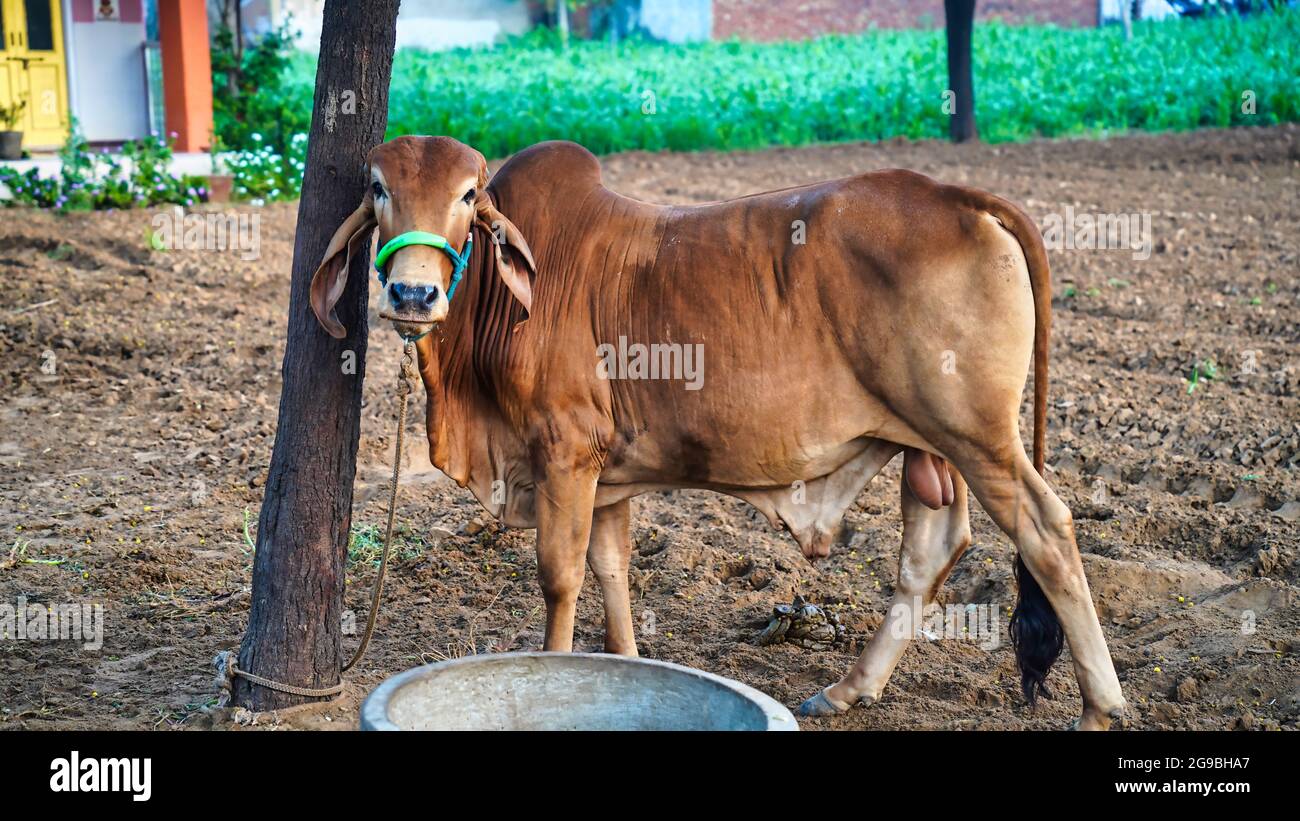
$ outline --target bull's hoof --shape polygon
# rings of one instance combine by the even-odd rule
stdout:
[[[803,702],[798,709],[797,714],[802,717],[823,717],[837,715],[848,710],[851,705],[837,706],[828,696],[824,690]]]
[[[1126,709],[1127,705],[1123,703],[1104,713],[1085,709],[1083,716],[1072,723],[1068,729],[1074,731],[1078,730],[1099,731],[1109,730],[1113,726],[1117,726],[1122,729],[1127,729],[1129,725]]]

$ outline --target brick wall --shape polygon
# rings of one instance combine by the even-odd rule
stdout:
[[[714,39],[739,38],[745,40],[766,41],[809,38],[828,33],[858,32],[870,28],[935,28],[944,25],[943,0],[714,0]],[[1097,0],[979,0],[976,6],[976,21],[997,18],[1010,23],[1053,23],[1058,25],[1095,27],[1097,23]]]

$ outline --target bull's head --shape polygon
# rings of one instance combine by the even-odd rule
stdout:
[[[333,309],[344,290],[350,258],[359,250],[366,254],[372,230],[378,227],[380,251],[376,261],[385,292],[380,316],[393,322],[398,333],[407,338],[420,337],[447,316],[454,287],[471,254],[494,253],[496,270],[513,295],[529,310],[531,306],[530,274],[536,271],[531,252],[517,227],[499,212],[486,190],[488,180],[486,160],[479,152],[449,137],[401,137],[375,147],[369,155],[370,184],[361,204],[334,233],[311,285],[311,305],[319,321],[330,335],[342,339],[346,334]],[[475,224],[485,230],[479,235],[491,237],[484,247],[475,247],[470,238]]]

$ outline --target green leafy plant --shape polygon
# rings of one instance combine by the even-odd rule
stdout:
[[[308,131],[310,124],[312,95],[314,88],[314,70],[308,78],[295,74],[291,77],[290,66],[303,58],[294,52],[293,43],[295,33],[289,20],[282,25],[262,35],[247,45],[237,42],[233,31],[224,23],[214,34],[211,54],[214,94],[213,114],[216,141],[232,149],[259,150],[265,145],[278,155],[288,155],[294,135]],[[283,100],[304,92],[309,102],[307,106],[286,106]]]
[[[350,564],[378,566],[383,554],[383,531],[377,524],[356,524],[350,532],[347,557]],[[394,543],[390,553],[392,560],[407,561],[419,557],[423,551],[423,544],[411,538],[400,528],[394,535]]]
[[[117,208],[146,207],[164,203],[191,205],[207,200],[206,179],[190,175],[174,177],[168,171],[173,149],[165,138],[150,138],[126,143],[117,155],[106,150],[96,153],[91,149],[74,119],[67,138],[59,153],[61,167],[57,176],[44,178],[35,167],[22,174],[11,167],[0,167],[0,182],[9,188],[12,197],[4,202],[6,206],[31,206],[54,209],[62,212]]]
[[[14,100],[10,105],[0,105],[0,122],[4,127],[0,130],[13,131],[19,123],[26,108],[27,102],[26,98],[20,98]]]
[[[1206,359],[1195,363],[1188,378],[1188,382],[1187,395],[1193,394],[1201,380],[1209,381],[1215,379],[1217,375],[1217,365],[1213,359]]]
[[[948,124],[941,105],[947,82],[943,31],[874,31],[785,43],[713,42],[679,45],[626,40],[613,47],[604,42],[571,42],[567,49],[557,48],[553,32],[541,30],[499,46],[437,53],[403,48],[396,55],[391,86],[388,134],[450,134],[491,156],[502,156],[544,139],[572,139],[595,151],[732,149],[854,140],[945,138]],[[1137,22],[1133,39],[1126,42],[1119,27],[1097,29],[981,23],[975,30],[974,54],[981,136],[989,142],[1068,136],[1099,136],[1132,129],[1159,131],[1300,121],[1300,8],[1242,17],[1229,16]],[[314,60],[291,60],[279,100],[282,109],[298,123],[309,120]]]
[[[214,166],[233,176],[234,197],[255,202],[294,199],[299,195],[306,155],[307,133],[310,126],[315,71],[313,59],[292,49],[295,33],[290,21],[245,45],[226,24],[218,28],[211,44],[214,94]],[[309,72],[301,68],[310,62],[313,66]]]
[[[500,157],[542,140],[562,138],[579,142],[597,153],[631,150],[728,150],[837,141],[946,138],[948,122],[941,105],[947,82],[943,30],[874,31],[783,43],[712,42],[678,45],[631,39],[618,42],[571,41],[565,48],[554,31],[541,28],[496,47],[436,52],[405,48],[395,54],[387,135],[446,134],[471,144],[490,157]],[[1230,15],[1136,22],[1132,41],[1116,26],[1097,29],[979,23],[974,34],[974,73],[980,86],[977,113],[982,138],[989,142],[1072,136],[1100,136],[1130,130],[1162,131],[1300,122],[1300,8],[1281,8],[1247,17]],[[311,125],[316,57],[292,50],[287,26],[236,54],[228,32],[215,37],[213,58],[218,139],[233,152],[236,195],[252,200],[296,197],[306,143],[293,144]]]
[[[267,201],[297,198],[300,192],[302,176],[305,168],[307,144],[308,139],[305,133],[296,134],[289,139],[287,151],[282,154],[264,142],[260,134],[254,132],[250,137],[253,149],[229,152],[223,155],[222,164],[234,178],[234,192],[237,198],[256,201]]]

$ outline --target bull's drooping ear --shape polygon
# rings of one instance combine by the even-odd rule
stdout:
[[[536,266],[530,249],[520,230],[497,209],[488,192],[488,171],[486,161],[482,154],[476,151],[479,167],[479,176],[475,206],[477,220],[491,236],[499,275],[516,299],[531,313],[531,279],[536,273]]]
[[[531,282],[536,273],[536,267],[531,250],[519,229],[497,209],[486,191],[480,190],[476,203],[476,219],[491,236],[493,251],[496,257],[497,270],[503,281],[517,300],[531,313]]]
[[[321,325],[334,338],[341,339],[346,336],[346,330],[339,320],[334,310],[346,287],[351,258],[359,248],[364,248],[376,223],[371,195],[368,191],[359,207],[343,222],[331,238],[320,265],[314,273],[310,288],[310,304]]]

